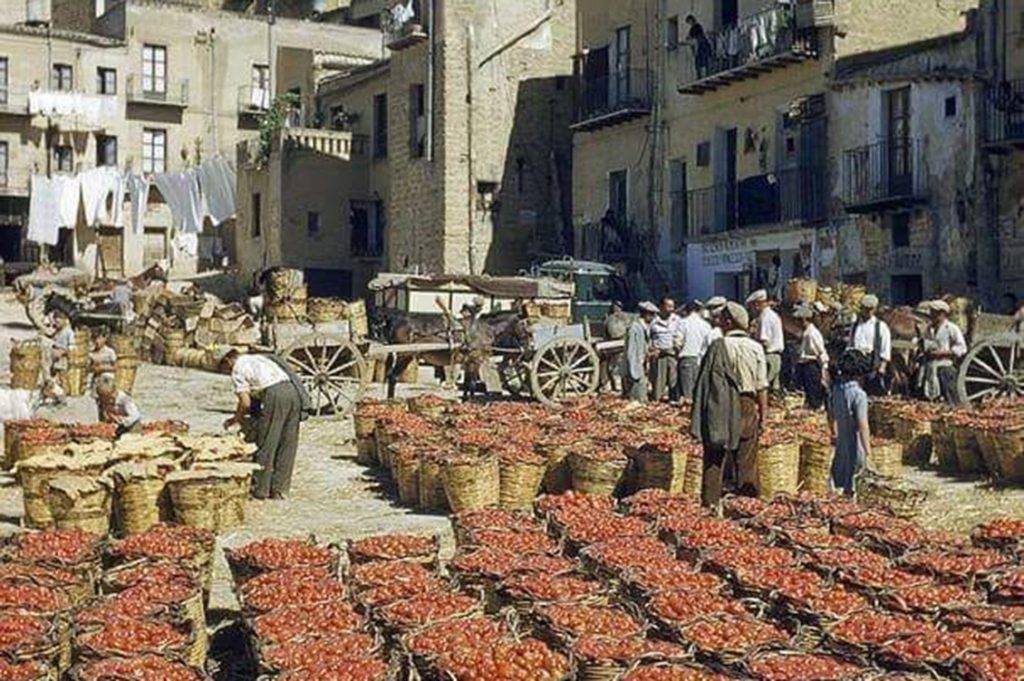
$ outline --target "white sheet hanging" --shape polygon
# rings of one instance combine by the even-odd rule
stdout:
[[[126,182],[131,204],[131,222],[134,235],[144,233],[144,216],[147,209],[148,196],[150,187],[150,180],[146,176],[140,175],[131,175],[126,178]]]
[[[203,163],[196,171],[207,209],[205,214],[211,218],[214,224],[218,225],[236,214],[235,192],[236,174],[224,157],[217,157]]]
[[[26,235],[27,239],[38,244],[51,245],[57,245],[59,236],[60,208],[61,195],[59,189],[59,184],[44,176],[34,175],[31,181],[29,211],[29,222]]]
[[[93,227],[99,224],[113,225],[119,227],[123,227],[123,211],[124,189],[123,180],[120,172],[117,168],[109,167],[102,167],[93,169],[79,175],[81,185],[86,224]],[[108,210],[107,203],[113,195],[112,210]]]
[[[201,231],[203,217],[198,183],[195,171],[191,169],[182,173],[175,173],[155,174],[152,179],[171,210],[174,222],[184,234],[197,234]]]
[[[78,177],[64,176],[55,176],[52,180],[59,195],[59,227],[72,228],[76,227],[81,201],[81,189]]]

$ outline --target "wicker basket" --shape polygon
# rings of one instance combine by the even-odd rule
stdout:
[[[859,502],[865,505],[878,507],[886,509],[896,516],[902,518],[914,518],[919,514],[921,505],[925,502],[928,496],[926,492],[904,480],[878,475],[863,469],[857,476],[856,481],[857,498]]]
[[[275,268],[268,273],[266,281],[266,291],[269,298],[277,300],[292,297],[296,291],[305,289],[304,274],[301,270],[284,268]]]
[[[17,477],[22,488],[25,513],[24,522],[27,527],[38,529],[55,529],[55,520],[50,510],[48,491],[50,481],[61,476],[77,476],[89,479],[99,476],[106,464],[106,459],[95,457],[89,461],[77,462],[70,461],[62,462],[52,457],[37,457],[33,459],[20,462],[16,468]]]
[[[442,480],[449,507],[453,513],[496,507],[500,499],[500,471],[497,457],[488,454],[474,458],[458,458],[446,460],[442,465]]]
[[[346,305],[345,301],[335,298],[309,298],[307,305],[307,314],[309,321],[315,324],[328,323],[339,321],[345,318],[346,312]]]
[[[758,451],[757,460],[758,492],[760,498],[770,500],[779,494],[796,494],[799,489],[800,476],[801,448],[800,442],[788,442],[762,448]]]
[[[179,365],[181,352],[186,349],[185,336],[185,332],[180,330],[172,330],[164,333],[163,344],[164,349],[163,360],[164,365]]]
[[[902,476],[903,448],[899,442],[889,441],[872,443],[871,455],[868,460],[869,466],[877,473],[883,476],[897,478]]]
[[[1015,428],[988,428],[975,432],[985,462],[995,480],[1001,483],[1017,483],[1024,482],[1024,426],[1019,426]]]
[[[917,465],[926,465],[930,462],[933,448],[932,421],[914,419],[901,415],[894,415],[892,422],[893,439],[903,444],[903,463]]]
[[[251,477],[256,467],[250,464],[226,463],[213,465],[207,469],[174,472],[167,476],[166,484],[174,517],[177,522],[187,526],[207,529],[217,533],[240,526],[245,520],[244,510],[251,484]]]
[[[568,460],[569,445],[558,443],[538,443],[535,447],[536,452],[546,459],[547,464],[542,486],[545,493],[552,494],[561,494],[568,491],[572,488],[572,478]]]
[[[970,474],[984,473],[986,469],[973,426],[959,423],[952,423],[951,428],[954,441],[958,469],[961,473]]]
[[[601,460],[593,458],[584,453],[571,453],[568,458],[572,481],[572,489],[577,492],[613,497],[625,480],[629,463],[628,458],[623,454],[620,459],[608,460]]]
[[[502,509],[515,510],[530,510],[540,490],[548,464],[542,458],[535,462],[517,461],[511,462],[499,461],[499,468],[500,485],[499,490],[499,505]]]
[[[895,411],[896,406],[893,400],[889,399],[879,399],[870,401],[869,406],[869,423],[872,434],[876,436],[892,439],[895,435],[894,430]]]
[[[133,391],[140,362],[136,356],[123,356],[119,355],[116,361],[115,368],[115,383],[116,389],[130,394]]]
[[[100,631],[102,626],[84,628],[75,632],[75,644],[78,660],[83,661],[90,661],[115,657],[136,657],[140,654],[154,654],[172,660],[192,664],[193,659],[196,654],[195,641],[196,636],[189,621],[182,620],[167,622],[184,634],[186,639],[183,643],[152,650],[138,651],[126,651],[95,647],[90,644],[89,635]]]
[[[390,458],[395,479],[400,503],[413,508],[419,507],[420,503],[419,489],[420,485],[420,466],[421,458],[418,452],[412,451],[397,451],[392,445]]]
[[[85,363],[76,363],[80,360],[71,357],[69,366],[61,375],[61,386],[68,397],[80,397],[86,394],[88,377],[87,367]]]
[[[56,530],[81,530],[105,537],[109,533],[111,510],[111,486],[109,480],[103,477],[90,478],[63,474],[52,479],[47,483],[47,503]]]
[[[686,470],[682,494],[685,498],[700,500],[702,496],[704,464],[702,447],[695,445],[690,448],[688,453]]]
[[[448,403],[431,395],[423,395],[425,396],[414,397],[408,401],[408,407],[410,411],[426,418],[436,420],[443,418],[448,407]],[[402,381],[405,382],[415,382],[415,378],[411,381]]]
[[[800,465],[799,482],[801,491],[817,495],[824,495],[831,492],[832,467],[835,451],[834,446],[828,442],[806,440],[801,444],[800,453]]]
[[[684,490],[688,465],[688,453],[686,448],[673,448],[667,451],[650,445],[644,445],[630,454],[634,464],[634,481],[636,490],[649,489],[661,489],[673,494],[681,494]]]
[[[442,477],[442,465],[439,457],[431,454],[426,454],[421,457],[419,476],[419,502],[420,508],[426,511],[432,511],[443,512],[449,510]]]
[[[14,342],[10,351],[11,389],[35,390],[38,386],[42,367],[42,344],[36,340]]]
[[[142,464],[122,464],[110,471],[114,482],[114,518],[116,531],[122,536],[144,533],[170,517],[171,513],[166,492],[166,475],[177,468],[176,464],[168,460],[156,460]]]
[[[936,418],[932,423],[932,449],[936,463],[940,470],[950,472],[958,470],[958,463],[956,451],[956,442],[948,415]]]

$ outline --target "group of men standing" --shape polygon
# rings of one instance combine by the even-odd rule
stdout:
[[[721,499],[725,469],[733,461],[737,491],[742,494],[757,494],[757,443],[766,426],[769,391],[781,391],[782,358],[785,348],[783,322],[764,289],[748,296],[746,306],[720,298],[689,303],[681,316],[676,313],[673,301],[665,297],[658,306],[644,301],[627,334],[623,367],[624,395],[634,401],[665,400],[692,402],[691,434],[704,444],[703,500],[709,506]],[[795,359],[797,381],[805,393],[807,408],[818,410],[828,406],[837,441],[865,441],[854,447],[845,446],[840,467],[843,487],[849,492],[853,473],[864,464],[870,444],[866,423],[866,395],[884,395],[890,390],[886,378],[892,358],[892,331],[877,315],[878,297],[865,296],[835,372],[830,370],[831,359],[824,336],[815,323],[817,311],[811,304],[796,306],[792,315],[803,326]],[[918,331],[923,361],[920,377],[925,397],[956,402],[954,360],[967,352],[961,330],[949,320],[950,305],[940,300],[923,304],[931,323]],[[844,426],[852,430],[848,438],[835,431]],[[848,399],[855,387],[865,399]]]

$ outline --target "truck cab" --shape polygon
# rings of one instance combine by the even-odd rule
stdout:
[[[567,259],[546,262],[535,267],[533,272],[534,276],[541,276],[572,283],[575,291],[572,303],[573,322],[579,323],[588,320],[592,322],[602,321],[608,313],[613,302],[618,301],[627,307],[635,303],[630,294],[629,288],[614,266],[597,262]]]

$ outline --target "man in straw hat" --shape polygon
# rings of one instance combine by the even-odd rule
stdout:
[[[639,303],[639,314],[630,327],[626,337],[625,348],[623,356],[623,388],[624,396],[629,400],[643,403],[648,401],[649,388],[646,376],[647,364],[650,352],[650,343],[649,328],[651,323],[658,314],[658,307],[647,301]]]
[[[798,379],[805,394],[806,405],[809,409],[817,411],[826,405],[829,357],[823,335],[814,323],[815,310],[808,306],[798,306],[792,315],[803,325],[803,330],[797,364]]]
[[[960,401],[956,384],[957,373],[953,362],[967,354],[968,349],[962,330],[948,318],[952,309],[945,300],[933,300],[928,307],[931,322],[924,332],[923,345],[926,362],[924,374],[924,395],[930,400],[935,400],[941,397],[948,405],[955,405]]]
[[[110,373],[103,373],[96,376],[95,391],[99,420],[102,423],[116,424],[117,428],[117,436],[140,429],[142,416],[138,407],[130,395],[117,389],[114,375]]]
[[[225,421],[224,428],[240,425],[249,417],[256,418],[256,445],[255,461],[262,469],[254,474],[252,494],[255,499],[283,499],[289,492],[298,447],[300,424],[310,404],[309,396],[301,382],[279,358],[271,355],[241,355],[236,348],[228,348],[223,351],[217,363],[223,372],[230,374],[237,402],[234,415]]]
[[[781,318],[772,308],[767,291],[762,289],[751,294],[746,300],[747,306],[756,314],[754,337],[763,345],[766,357],[768,382],[770,389],[776,392],[781,391],[781,380],[782,357],[785,347],[783,327]]]
[[[749,315],[741,304],[729,302],[718,318],[724,337],[712,343],[701,365],[696,384],[692,411],[691,434],[703,442],[704,468],[702,499],[705,506],[716,506],[722,497],[724,467],[731,461],[737,468],[736,480],[741,494],[756,496],[758,488],[757,465],[757,447],[759,434],[767,412],[767,369],[764,347],[748,335]]]
[[[858,320],[853,327],[847,348],[858,350],[871,358],[872,366],[870,374],[864,380],[866,390],[869,395],[878,396],[886,394],[888,390],[886,375],[892,356],[891,332],[887,323],[877,318],[876,313],[880,302],[876,295],[868,294],[861,300]]]

